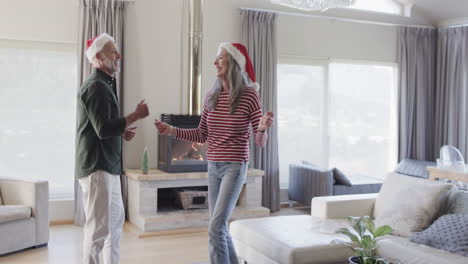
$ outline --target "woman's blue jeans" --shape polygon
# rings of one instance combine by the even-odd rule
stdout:
[[[248,162],[241,163],[237,162],[214,162],[208,161],[208,192],[210,217],[209,232],[209,242],[210,264],[238,264],[238,259],[232,241],[231,237],[228,231],[228,220],[232,212],[235,207],[246,177]]]

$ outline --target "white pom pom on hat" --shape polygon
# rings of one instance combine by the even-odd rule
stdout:
[[[255,73],[251,59],[247,51],[247,49],[243,44],[237,43],[232,43],[224,42],[219,45],[218,51],[224,48],[233,58],[241,68],[242,75],[249,87],[251,87],[258,91],[260,86],[256,81]]]
[[[87,40],[86,45],[87,49],[86,51],[86,55],[91,64],[93,60],[98,52],[100,52],[106,44],[110,41],[115,42],[114,38],[106,33],[102,33],[102,34],[93,38]]]

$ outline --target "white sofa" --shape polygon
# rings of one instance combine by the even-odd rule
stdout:
[[[312,199],[311,215],[284,216],[239,220],[231,223],[230,230],[239,258],[249,264],[309,264],[348,263],[347,259],[354,254],[350,249],[332,242],[335,239],[346,239],[342,236],[334,233],[339,227],[348,227],[346,217],[369,215],[381,220],[390,207],[395,207],[395,203],[400,203],[401,213],[410,215],[414,212],[419,211],[431,217],[436,218],[448,195],[453,189],[447,184],[392,173],[386,179],[379,194],[366,194],[316,197]],[[425,223],[417,217],[418,221],[403,221],[394,223],[401,232],[400,236],[394,235],[389,235],[383,238],[379,243],[377,254],[383,257],[399,259],[403,264],[468,264],[468,258],[438,249],[410,242],[409,235],[404,235],[408,226],[413,227]],[[390,216],[383,220],[392,222],[394,217]],[[409,199],[404,198],[402,192],[408,192]],[[430,210],[436,210],[436,215],[429,215]],[[422,208],[414,208],[415,204]],[[394,213],[395,217],[400,213]]]
[[[16,251],[27,248],[47,245],[49,238],[49,215],[48,206],[49,196],[48,181],[28,181],[0,179],[0,255]]]

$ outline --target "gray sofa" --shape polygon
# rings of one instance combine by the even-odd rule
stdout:
[[[49,212],[48,208],[49,194],[48,181],[31,181],[4,179],[0,179],[0,255],[16,251],[27,248],[47,245],[49,238]]]
[[[382,184],[382,180],[374,178],[359,176],[348,177],[349,181],[347,184],[339,179],[337,180],[336,170],[330,169],[322,169],[306,162],[300,162],[289,165],[289,189],[288,187],[289,200],[296,201],[305,205],[310,205],[312,198],[322,196],[344,195],[353,194],[375,193],[379,192]]]

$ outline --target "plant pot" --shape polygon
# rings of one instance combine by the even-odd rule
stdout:
[[[359,257],[355,256],[353,256],[348,259],[348,260],[350,264],[359,264],[361,263]]]

